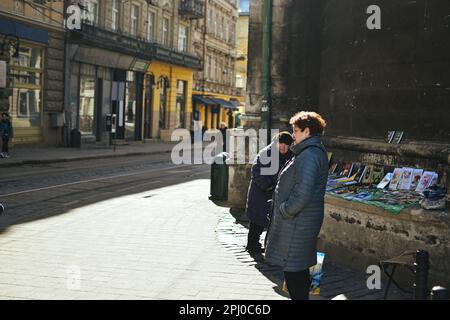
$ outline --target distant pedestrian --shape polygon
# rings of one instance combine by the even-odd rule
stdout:
[[[290,122],[293,128],[295,142],[291,149],[295,156],[286,165],[279,174],[278,183],[275,191],[273,217],[268,232],[265,259],[268,264],[283,268],[286,283],[291,299],[296,300],[308,300],[311,282],[309,268],[317,264],[317,240],[324,218],[324,199],[328,173],[328,159],[326,150],[321,141],[326,124],[325,120],[318,114],[314,112],[300,112],[293,117]]]
[[[227,126],[225,122],[222,122],[221,121],[219,130],[221,131],[223,144],[223,152],[227,152],[227,130],[228,130]]]
[[[1,159],[2,158],[9,158],[9,142],[13,137],[13,127],[10,119],[8,113],[3,112],[1,116],[0,123],[0,135],[2,142],[2,150],[0,154]]]
[[[293,155],[289,149],[293,142],[293,138],[289,132],[282,132],[274,138],[273,142],[268,146],[260,151],[253,163],[252,169],[250,186],[248,192],[246,211],[250,222],[247,245],[246,250],[252,253],[262,253],[260,241],[260,237],[264,230],[269,225],[269,219],[270,203],[268,202],[272,197],[273,191],[277,183],[278,172]],[[276,173],[272,175],[261,175],[261,169],[265,167],[270,167],[272,163],[262,164],[261,159],[262,155],[270,159],[273,152],[276,152],[279,159],[279,165],[276,169]]]

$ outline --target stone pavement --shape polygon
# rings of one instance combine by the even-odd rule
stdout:
[[[44,213],[50,210],[46,205],[37,207],[36,218],[26,222],[13,224],[0,233],[0,299],[248,299],[257,300],[288,299],[281,289],[283,274],[249,256],[244,250],[247,231],[244,225],[235,221],[226,208],[218,207],[206,199],[209,192],[209,179],[199,179],[188,182],[118,197],[68,210],[63,213],[47,217]],[[381,299],[381,292],[369,292],[365,286],[365,276],[333,265],[325,259],[325,272],[321,296],[312,299],[329,299],[343,292],[351,299]],[[18,215],[22,212],[7,212]]]
[[[10,149],[11,158],[5,159],[0,158],[0,167],[18,166],[28,164],[34,164],[51,163],[71,161],[95,159],[114,157],[134,156],[139,155],[147,155],[163,153],[170,153],[177,143],[170,143],[154,141],[143,143],[132,143],[123,145],[104,147],[106,146],[94,146],[78,148],[65,148],[35,147],[16,146]]]
[[[215,230],[221,218],[228,215],[227,209],[217,207],[206,199],[209,189],[209,180],[203,179],[117,198],[73,209],[63,214],[12,226],[0,235],[0,299],[229,299],[286,299],[274,290],[275,284],[255,268],[244,264],[219,243]]]
[[[366,285],[367,275],[335,264],[331,262],[325,257],[323,269],[323,275],[321,283],[321,292],[320,296],[311,296],[311,300],[318,299],[331,299],[339,295],[343,294],[350,300],[382,300],[384,295],[384,290],[369,290]],[[245,248],[248,232],[248,221],[236,220],[232,215],[224,215],[219,222],[218,229],[218,239],[229,251],[234,253],[237,259],[248,266],[252,266],[256,268],[275,283],[279,284],[283,283],[284,277],[282,271],[276,269],[265,264],[261,258],[255,257],[251,257],[245,252]],[[389,292],[388,299],[399,300],[407,300],[411,298],[401,292],[396,288],[393,285]],[[276,291],[287,297],[279,286]],[[386,279],[382,279],[382,289],[386,283]],[[265,231],[261,238],[261,245],[266,233]]]

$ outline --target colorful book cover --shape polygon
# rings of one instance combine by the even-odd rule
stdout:
[[[339,175],[345,177],[350,177],[350,174],[354,165],[353,163],[345,163],[342,170]]]
[[[433,177],[435,174],[434,172],[426,171],[425,171],[422,176],[417,187],[415,191],[419,193],[421,193],[431,184]]]
[[[423,174],[423,169],[414,169],[413,176],[413,177],[410,190],[411,190],[415,191],[418,185]]]
[[[359,183],[361,183],[363,178],[366,171],[366,166],[364,165],[360,165],[358,170],[355,174],[355,176],[354,180],[358,182]]]
[[[325,255],[325,253],[319,252],[317,252],[317,264],[309,269],[311,282],[310,290],[310,294],[313,295],[320,295],[321,291],[320,287],[321,281],[323,274],[323,266]],[[289,295],[289,291],[287,286],[286,281],[284,281],[282,290]]]
[[[401,190],[409,190],[411,186],[413,177],[414,169],[412,168],[403,168],[403,172],[402,176],[401,181],[398,186],[398,189]]]
[[[388,131],[388,134],[386,139],[387,143],[392,143],[394,137],[396,132],[394,131]]]
[[[438,182],[438,174],[436,173],[434,173],[432,178],[428,186],[427,187],[427,188],[433,186],[435,186]]]
[[[341,174],[342,170],[343,170],[344,164],[343,162],[338,162],[336,167],[333,173],[332,174],[337,176]]]
[[[314,266],[310,268],[311,281],[311,285],[310,292],[313,295],[320,295],[321,292],[320,285],[323,274],[323,266],[325,255],[325,253],[319,252],[317,252],[317,264]]]
[[[395,132],[395,134],[393,138],[392,143],[396,144],[400,144],[401,140],[402,141],[404,134],[404,132],[402,131],[399,131]]]
[[[350,177],[352,177],[354,179],[356,175],[359,171],[362,165],[363,164],[358,163],[354,163],[350,171],[349,176]]]
[[[333,153],[331,152],[327,152],[329,164],[331,161]]]
[[[380,166],[374,166],[371,177],[371,184],[379,184],[383,178],[384,174],[384,167]]]
[[[399,168],[396,168],[393,173],[393,176],[389,185],[389,189],[392,190],[397,190],[398,187],[401,181],[402,176],[403,172],[403,169]]]
[[[329,171],[329,175],[333,175],[335,172],[338,165],[336,162],[334,165],[333,163],[330,167]]]
[[[367,165],[363,176],[362,183],[363,184],[371,184],[371,178],[374,167],[373,165]]]
[[[386,186],[390,183],[391,179],[392,181],[393,173],[387,173],[385,177],[382,180],[377,186],[378,189],[382,189],[386,188]]]

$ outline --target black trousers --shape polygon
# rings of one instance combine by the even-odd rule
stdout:
[[[251,221],[249,228],[248,238],[247,247],[249,249],[256,249],[256,250],[261,248],[261,245],[259,241],[262,233],[263,233],[264,229],[264,227],[258,225],[252,222]]]
[[[9,141],[9,137],[2,137],[2,153],[8,153],[9,151],[8,145]]]
[[[304,270],[299,272],[284,272],[286,284],[290,295],[291,300],[309,300],[309,295],[311,282],[309,270]]]

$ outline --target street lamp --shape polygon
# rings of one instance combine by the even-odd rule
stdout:
[[[16,35],[10,34],[6,34],[3,38],[1,44],[1,57],[4,57],[6,52],[8,55],[7,59],[9,59],[9,55],[12,48],[14,52],[12,56],[14,58],[18,58],[19,56],[20,44],[20,40]]]

